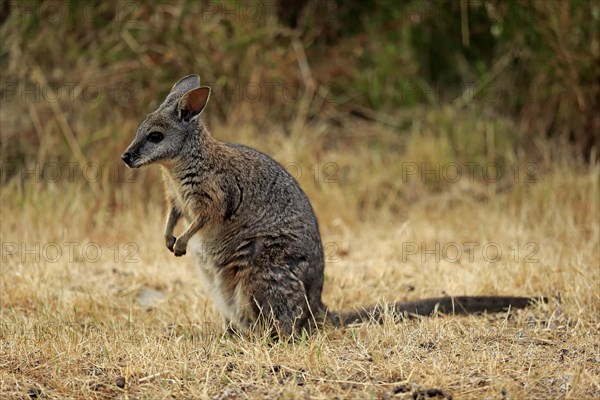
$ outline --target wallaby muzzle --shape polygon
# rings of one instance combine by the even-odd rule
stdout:
[[[141,165],[138,164],[139,159],[138,148],[139,146],[134,139],[134,141],[128,147],[122,155],[121,158],[129,168],[139,168]]]

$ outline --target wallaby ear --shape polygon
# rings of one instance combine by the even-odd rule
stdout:
[[[198,87],[200,88],[193,89],[184,94],[179,101],[178,112],[179,119],[185,122],[189,122],[194,117],[200,114],[204,108],[210,96],[210,87]]]
[[[170,92],[171,93],[178,92],[185,93],[192,89],[200,87],[201,82],[200,78],[197,74],[193,74],[182,78],[174,84]]]

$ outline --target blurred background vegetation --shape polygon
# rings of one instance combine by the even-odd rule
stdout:
[[[219,139],[249,144],[275,156],[279,161],[300,163],[306,172],[299,179],[317,199],[324,180],[311,184],[309,167],[334,162],[335,177],[351,188],[353,211],[386,205],[392,210],[419,197],[420,191],[440,191],[444,182],[397,182],[402,171],[393,166],[403,161],[426,162],[489,162],[505,165],[534,163],[537,174],[561,162],[571,166],[596,164],[600,132],[600,4],[596,1],[459,0],[451,1],[405,0],[310,0],[220,1],[198,0],[162,1],[123,0],[106,2],[66,1],[0,1],[0,33],[2,185],[20,185],[32,176],[18,172],[52,161],[91,163],[107,167],[92,186],[99,208],[115,209],[120,201],[108,193],[123,182],[109,177],[113,167],[122,168],[118,157],[134,135],[137,124],[163,99],[177,78],[195,72],[214,90],[204,121]],[[161,197],[158,187],[140,184],[152,196]],[[158,175],[140,171],[138,179],[154,181]],[[357,175],[368,169],[369,183]]]

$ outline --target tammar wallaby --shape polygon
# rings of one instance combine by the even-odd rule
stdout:
[[[176,82],[165,101],[140,124],[134,139],[121,157],[131,169],[157,162],[162,167],[167,201],[169,205],[165,234],[166,247],[177,256],[183,256],[188,249],[198,257],[201,271],[209,294],[230,328],[245,331],[251,329],[258,323],[281,335],[290,335],[327,321],[336,326],[368,320],[380,321],[386,312],[399,317],[403,315],[426,315],[436,311],[447,313],[498,312],[510,307],[523,308],[533,300],[527,297],[442,297],[382,306],[376,306],[345,313],[336,313],[328,310],[321,300],[324,275],[324,253],[317,220],[309,201],[295,179],[279,164],[267,155],[243,145],[223,143],[213,138],[198,118],[209,98],[210,88],[201,86],[198,75],[190,75]],[[189,223],[184,232],[176,238],[172,232],[181,216]]]

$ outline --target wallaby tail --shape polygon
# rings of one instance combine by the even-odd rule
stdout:
[[[332,315],[331,317],[337,325],[347,325],[362,322],[373,321],[382,322],[385,314],[390,313],[395,317],[401,318],[415,316],[424,316],[431,315],[437,312],[445,314],[468,314],[484,312],[501,312],[513,308],[524,308],[538,301],[546,303],[548,298],[543,297],[539,298],[506,296],[465,296],[449,297],[444,297],[432,298],[391,304],[387,306],[379,305],[361,309]]]

